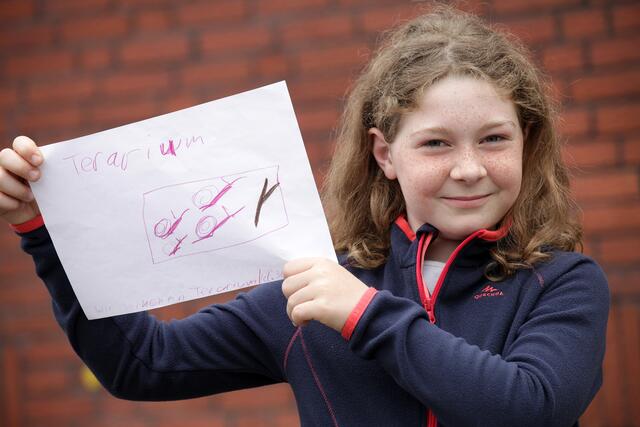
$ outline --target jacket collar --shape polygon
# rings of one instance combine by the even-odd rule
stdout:
[[[391,228],[391,251],[390,256],[393,256],[400,265],[404,267],[415,265],[418,243],[422,235],[432,233],[436,239],[439,231],[432,224],[425,223],[414,232],[410,226],[405,216],[401,215],[396,219]],[[496,230],[481,229],[476,231],[467,237],[460,245],[463,246],[458,254],[456,258],[456,263],[461,266],[475,266],[485,263],[489,256],[489,249],[494,246],[496,242],[507,235],[511,224],[509,221],[505,221],[504,225]]]

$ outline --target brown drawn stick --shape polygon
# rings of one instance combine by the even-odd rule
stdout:
[[[279,185],[279,181],[275,184],[267,191],[268,180],[269,179],[265,178],[264,184],[257,204],[256,213],[254,221],[254,225],[257,227],[262,206],[264,203],[270,196]]]

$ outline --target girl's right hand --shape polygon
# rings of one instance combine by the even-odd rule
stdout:
[[[43,161],[43,157],[34,141],[25,136],[19,136],[13,140],[13,149],[7,147],[0,152],[0,217],[11,224],[20,224],[28,221],[39,215],[40,211],[28,183],[36,181],[40,178],[41,172],[39,168]]]

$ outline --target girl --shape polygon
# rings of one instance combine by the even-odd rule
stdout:
[[[185,319],[164,323],[145,313],[88,321],[79,306],[24,179],[35,181],[42,159],[34,142],[22,136],[0,154],[0,213],[21,235],[23,249],[34,257],[37,271],[52,295],[55,315],[75,350],[109,391],[120,398],[147,400],[180,399],[286,381],[294,388],[302,426],[474,426],[574,426],[600,387],[609,296],[604,275],[593,261],[573,251],[582,237],[568,193],[568,182],[553,124],[554,112],[545,94],[546,86],[521,45],[486,25],[475,17],[443,7],[403,25],[390,35],[353,87],[344,112],[335,156],[322,193],[342,266],[323,259],[297,259],[284,265],[285,281],[262,285],[226,304],[208,307]]]

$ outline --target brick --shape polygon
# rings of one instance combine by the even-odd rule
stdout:
[[[271,423],[263,416],[256,414],[238,414],[234,419],[234,427],[270,427]]]
[[[640,139],[633,139],[626,141],[623,145],[623,156],[626,163],[633,163],[637,164],[640,163]]]
[[[6,60],[6,75],[10,77],[20,78],[21,77],[31,77],[37,75],[48,75],[70,71],[72,69],[73,61],[72,53],[65,51],[59,52],[51,51],[12,56]]]
[[[102,389],[96,393],[104,397],[101,400],[101,407],[103,415],[122,420],[127,420],[127,427],[129,425],[128,421],[136,418],[140,418],[140,414],[138,413],[142,406],[142,402],[137,402],[118,399],[112,397],[106,390]],[[105,423],[105,427],[109,427],[121,425],[123,423]],[[149,427],[149,423],[145,423],[143,427]]]
[[[65,43],[74,42],[85,42],[104,39],[112,39],[124,36],[128,31],[127,17],[123,15],[116,15],[114,16],[101,16],[90,18],[84,18],[66,22],[61,25],[60,33],[62,38]]]
[[[614,6],[612,14],[613,18],[613,27],[615,32],[620,33],[627,31],[637,32],[637,30],[640,26],[640,4],[634,3],[631,4]]]
[[[284,26],[281,31],[281,36],[283,41],[288,44],[292,44],[301,41],[317,41],[323,39],[334,39],[340,37],[347,37],[353,32],[353,26],[351,17],[347,15],[334,15],[328,16],[314,17],[296,20]]]
[[[43,3],[45,14],[58,14],[67,16],[77,14],[96,13],[105,10],[110,5],[111,1],[109,0],[85,0],[81,1],[73,0],[58,0],[54,1],[47,1]]]
[[[604,107],[598,108],[596,112],[596,124],[599,131],[604,133],[611,132],[623,132],[636,130],[640,129],[640,120],[637,119],[640,117],[640,104],[627,104],[627,105]]]
[[[135,22],[133,26],[136,31],[144,32],[153,31],[163,31],[168,29],[171,25],[171,18],[169,10],[142,10],[135,17]],[[179,9],[182,10],[183,6]]]
[[[602,99],[628,96],[640,94],[640,71],[634,70],[610,73],[603,75],[580,78],[571,85],[572,96],[577,101],[581,102]]]
[[[597,260],[599,256],[598,250],[599,252],[599,242],[595,242],[594,239],[591,239],[590,236],[585,236],[582,243],[582,247],[576,247],[576,250],[580,251],[587,256],[589,256]]]
[[[225,393],[217,397],[217,402],[223,406],[226,410],[239,411],[259,409],[265,407],[274,408],[287,407],[293,403],[293,396],[288,385],[282,384]]]
[[[0,285],[10,287],[17,286],[25,281],[24,278],[26,275],[33,274],[33,265],[30,270],[19,253],[19,238],[17,235],[15,239],[5,238],[2,242],[6,249],[2,256],[2,263]]]
[[[179,73],[181,80],[188,86],[203,84],[216,84],[222,82],[242,80],[249,78],[251,66],[249,62],[245,60],[222,63],[199,63],[182,67]]]
[[[527,44],[535,44],[550,41],[558,37],[557,27],[552,16],[541,16],[510,21],[505,22],[508,30]]]
[[[279,13],[304,10],[305,12],[312,8],[316,9],[322,7],[327,7],[329,4],[329,0],[307,0],[303,1],[297,0],[258,0],[257,5],[257,14],[258,16],[269,13]]]
[[[24,315],[20,317],[12,317],[4,320],[0,325],[0,335],[15,335],[20,334],[20,336],[25,337],[30,334],[36,334],[58,332],[59,328],[55,321],[50,313],[38,314]]]
[[[2,372],[3,374],[0,378],[2,382],[2,394],[3,398],[0,405],[3,409],[3,423],[6,423],[6,427],[18,427],[23,425],[21,405],[22,401],[20,388],[21,382],[19,377],[20,367],[18,356],[14,348],[8,345],[5,340],[5,344],[2,349]]]
[[[630,235],[626,235],[621,237],[608,237],[601,242],[601,254],[598,260],[606,265],[621,264],[640,265],[640,253],[637,248],[640,248],[640,232],[637,232]]]
[[[79,55],[79,66],[84,69],[91,70],[95,70],[102,69],[106,68],[111,65],[112,61],[112,54],[110,49],[105,47],[102,48],[98,47],[92,47],[92,48],[82,52]]]
[[[12,287],[5,284],[0,287],[0,306],[11,306],[15,305],[20,306],[27,306],[31,304],[38,304],[47,303],[51,300],[46,290],[40,287],[18,286]]]
[[[605,409],[607,414],[607,424],[611,426],[622,426],[626,425],[624,418],[624,397],[622,384],[626,375],[624,364],[621,357],[621,348],[625,340],[620,334],[620,328],[618,316],[618,308],[615,303],[611,306],[607,328],[606,345],[606,352],[603,369],[607,374],[604,379],[602,390],[604,394]]]
[[[69,386],[70,379],[69,377],[69,373],[65,370],[57,368],[55,369],[50,368],[48,369],[40,369],[36,371],[30,371],[23,375],[23,379],[25,391],[30,395],[37,395],[64,392]]]
[[[358,24],[364,31],[376,33],[387,30],[391,28],[399,25],[420,14],[418,9],[415,6],[408,5],[400,7],[396,6],[391,8],[373,8],[366,10],[361,14],[356,16]]]
[[[160,405],[155,404],[143,403],[139,406],[138,410],[140,414],[148,418],[156,419],[160,420],[173,421],[173,425],[181,425],[178,418],[180,418],[180,412],[188,412],[190,416],[189,418],[196,417],[201,414],[205,414],[209,407],[209,403],[211,399],[203,398],[196,399],[190,399],[183,401],[168,401],[164,402]]]
[[[300,421],[299,417],[293,410],[289,413],[281,413],[277,415],[274,419],[274,425],[276,426],[291,427],[300,426]]]
[[[120,57],[123,62],[135,64],[141,63],[172,62],[183,60],[188,56],[190,48],[187,36],[179,35],[174,35],[169,37],[155,38],[147,40],[140,40],[129,42],[122,48]]]
[[[302,52],[297,56],[296,61],[297,65],[302,72],[323,71],[350,68],[359,65],[363,65],[367,60],[370,53],[367,46],[360,44],[350,44],[334,47]]]
[[[610,39],[599,42],[594,42],[591,49],[591,58],[594,65],[610,65],[614,64],[627,63],[640,60],[640,49],[637,48],[640,44],[640,37],[624,37],[620,38]]]
[[[137,100],[124,103],[118,103],[118,105],[102,105],[104,104],[93,105],[88,109],[89,121],[99,124],[103,127],[110,127],[122,125],[132,122],[147,119],[155,116],[161,113],[158,109],[155,102],[147,100]]]
[[[134,93],[148,93],[148,92],[167,88],[170,82],[169,74],[163,71],[157,72],[152,72],[130,73],[124,72],[114,73],[110,73],[100,85],[101,89],[105,94],[114,95],[118,95]]]
[[[582,46],[575,44],[570,45],[555,45],[544,49],[542,53],[542,63],[545,69],[552,72],[559,72],[573,70],[581,70],[585,65],[585,56]]]
[[[590,131],[591,119],[589,113],[584,110],[568,110],[561,113],[561,119],[559,125],[559,129],[562,135],[569,136],[583,135]]]
[[[617,157],[617,146],[613,141],[601,139],[595,142],[579,143],[573,143],[566,146],[563,151],[563,158],[566,164],[572,167],[586,168],[600,166],[612,166],[616,163]]]
[[[530,11],[547,11],[551,9],[567,8],[581,3],[581,0],[536,0],[524,1],[502,0],[494,0],[493,5],[493,9],[496,13],[501,14],[520,13]]]
[[[116,427],[121,426],[126,424],[126,427],[149,427],[148,420],[142,420],[136,419],[132,416],[127,418],[120,418],[116,416],[110,415],[106,409],[100,413],[100,419],[91,419],[91,427]],[[112,400],[117,400],[115,399],[105,399],[105,401]],[[153,424],[153,427],[156,427],[156,424]]]
[[[17,121],[20,134],[25,134],[30,135],[35,130],[40,130],[61,129],[78,126],[81,120],[81,110],[76,106],[71,106],[63,109],[59,108],[54,110],[34,112],[25,114],[18,116]]]
[[[33,267],[29,268],[22,263],[23,259],[17,248],[19,247],[19,240],[10,241],[9,251],[4,251],[2,259],[3,263],[2,270],[2,279],[1,283],[5,285],[10,284],[18,284],[24,275],[33,273]]]
[[[371,4],[371,0],[339,0],[339,4],[342,6],[349,6],[347,7],[356,6],[366,5],[370,6]],[[398,2],[395,0],[378,0],[375,5],[393,4]]]
[[[222,31],[218,30],[206,32],[201,35],[200,42],[203,53],[208,54],[216,54],[230,51],[234,52],[241,51],[247,51],[263,49],[271,43],[272,37],[271,33],[267,28],[261,27],[249,27],[245,28],[236,28]]]
[[[0,33],[0,50],[5,52],[14,51],[20,49],[26,49],[41,48],[52,44],[54,31],[51,27],[43,26],[30,26],[25,28],[21,28],[3,29]]]
[[[572,187],[577,199],[581,202],[596,199],[600,200],[615,199],[633,199],[640,191],[640,177],[636,171],[630,170],[618,170],[596,173],[594,172],[579,176],[574,177]]]
[[[153,423],[154,427],[174,427],[179,424],[182,427],[224,427],[228,425],[223,414],[217,415],[214,413],[210,413],[196,418],[192,414],[188,414],[188,418],[180,417],[176,417],[172,419],[161,419]],[[282,426],[279,423],[278,426]]]
[[[82,99],[92,95],[96,89],[96,83],[92,79],[84,77],[69,79],[44,82],[34,82],[27,85],[26,93],[28,102],[39,103],[56,101],[57,102],[80,102]]]
[[[303,133],[308,132],[328,132],[336,126],[339,115],[338,111],[335,109],[321,109],[317,108],[312,110],[298,112],[298,119],[301,130]]]
[[[626,389],[627,407],[629,411],[630,420],[636,420],[640,419],[640,406],[636,404],[640,399],[640,363],[636,362],[640,360],[640,340],[636,339],[626,341],[623,350],[625,364],[627,369],[626,382]],[[622,336],[629,337],[640,337],[640,311],[637,304],[625,304],[620,306],[620,312],[622,331]]]
[[[95,413],[96,409],[93,400],[88,396],[78,397],[67,395],[53,395],[45,398],[33,399],[29,399],[24,404],[26,412],[35,425],[42,421],[51,419],[57,421],[69,421],[77,419],[82,419]]]
[[[248,11],[246,1],[242,0],[233,0],[231,1],[216,1],[215,4],[210,2],[205,2],[181,5],[177,12],[177,17],[180,24],[185,25],[203,24],[208,25],[215,23],[226,23],[243,18],[247,15]]]
[[[14,108],[18,101],[18,92],[16,86],[2,85],[4,86],[0,86],[0,108],[4,109],[7,108]],[[1,146],[0,147],[5,148]]]
[[[339,76],[337,77],[319,78],[317,79],[299,82],[294,82],[290,84],[291,97],[295,101],[294,105],[298,102],[308,102],[321,100],[330,101],[337,101],[341,100],[345,97],[348,86],[350,82],[347,76]]]
[[[256,62],[255,70],[259,76],[274,79],[283,79],[289,72],[290,67],[288,58],[283,55],[277,54],[272,54],[259,58]]]
[[[581,10],[583,11],[569,12],[562,17],[561,26],[566,37],[573,38],[578,38],[595,37],[604,34],[606,29],[605,19],[603,10]]]
[[[640,294],[640,271],[636,264],[635,269],[623,268],[625,269],[616,269],[608,267],[605,270],[608,280],[611,294],[622,299],[637,298]]]
[[[187,108],[198,104],[198,102],[193,95],[186,94],[179,94],[169,97],[162,105],[162,110],[164,111],[171,112]]]
[[[600,392],[596,394],[594,398],[587,408],[584,413],[579,420],[579,425],[586,427],[593,427],[601,425],[601,420],[606,419],[606,415],[604,407],[604,394]]]
[[[586,233],[607,233],[613,231],[621,231],[628,232],[640,228],[640,202],[635,201],[625,204],[611,204],[603,206],[583,206],[583,220]]]
[[[35,5],[33,0],[3,0],[0,4],[0,20],[7,21],[28,18],[34,14],[35,10]]]

